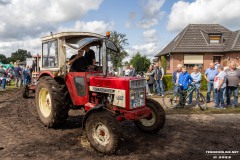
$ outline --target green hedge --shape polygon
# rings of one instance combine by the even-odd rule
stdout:
[[[172,90],[174,86],[172,82],[172,75],[164,75],[163,82],[165,86],[165,91]],[[206,91],[207,89],[207,82],[205,78],[204,79],[204,75],[202,75],[201,88],[201,90]]]

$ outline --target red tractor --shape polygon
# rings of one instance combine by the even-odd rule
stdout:
[[[109,38],[109,34],[105,36],[93,33],[81,32],[63,32],[42,38],[42,57],[40,65],[42,65],[39,74],[35,92],[36,105],[40,119],[45,126],[49,127],[53,127],[62,123],[67,119],[69,110],[73,107],[81,108],[85,110],[85,114],[83,119],[82,126],[86,131],[87,137],[93,148],[100,152],[107,153],[111,153],[115,152],[122,137],[123,130],[120,122],[124,120],[132,120],[141,131],[151,133],[156,133],[165,125],[165,113],[162,107],[157,101],[146,98],[146,83],[145,79],[137,77],[122,77],[110,76],[108,73],[108,56],[109,52],[114,52],[118,57],[118,48]],[[95,50],[96,56],[96,64],[94,68],[88,69],[88,67],[84,67],[85,72],[69,72],[67,61],[68,54],[81,50],[88,45]]]

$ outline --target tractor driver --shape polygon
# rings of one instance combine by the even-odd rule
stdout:
[[[71,65],[70,72],[83,72],[85,71],[84,68],[87,69],[84,67],[88,66],[86,59],[83,55],[84,51],[83,49],[82,49],[78,51],[78,54],[72,56],[69,60],[68,65]]]
[[[95,58],[95,53],[92,49],[91,50],[89,45],[88,45],[84,47],[85,51],[85,55],[84,55],[88,64],[88,66],[94,66],[96,61]]]

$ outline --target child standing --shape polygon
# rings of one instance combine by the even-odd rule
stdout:
[[[179,107],[184,107],[185,103],[185,100],[184,99],[186,95],[186,92],[183,92],[188,89],[188,85],[192,83],[193,81],[193,79],[188,73],[185,66],[182,69],[182,73],[179,77],[178,83],[180,86],[180,104],[181,106]]]

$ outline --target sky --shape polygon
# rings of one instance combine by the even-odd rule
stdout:
[[[189,24],[209,23],[210,24],[220,24],[234,31],[240,29],[240,12],[239,8],[240,4],[240,0],[186,0],[182,1],[174,0],[51,0],[0,0],[0,53],[10,57],[11,53],[19,49],[24,49],[29,51],[34,55],[41,52],[41,42],[40,37],[50,35],[50,32],[56,33],[64,31],[95,32],[105,35],[105,31],[116,31],[125,34],[129,44],[125,49],[130,55],[123,61],[128,61],[138,52],[152,59],[160,51],[183,29]]]

